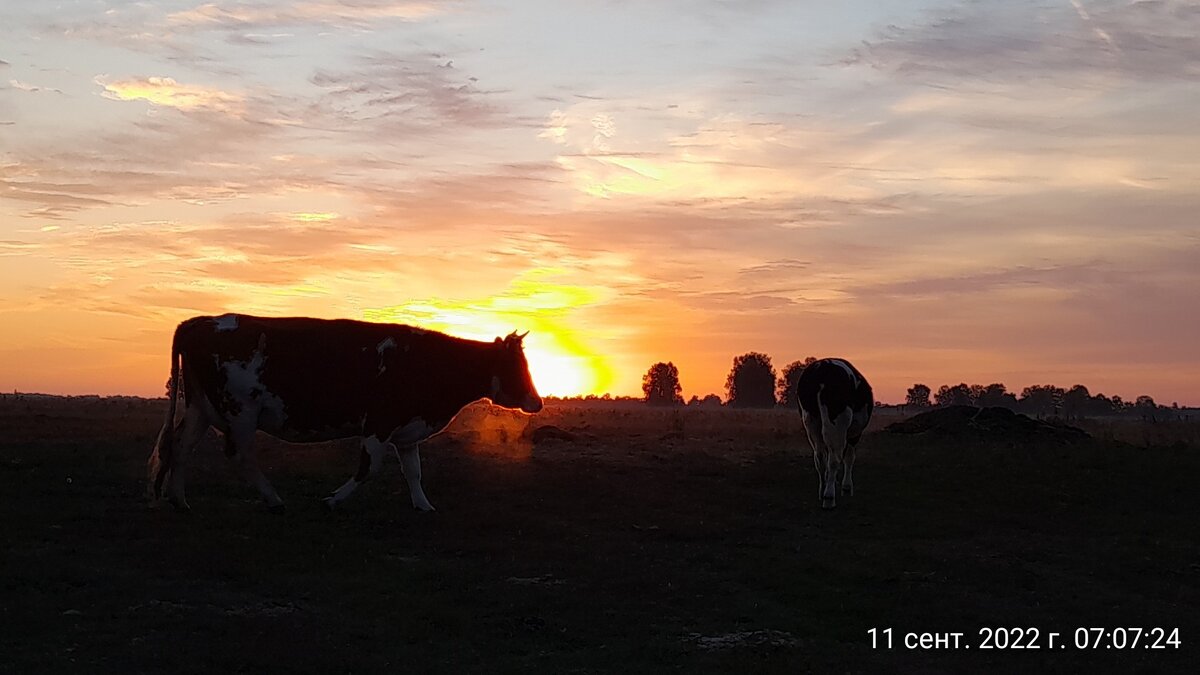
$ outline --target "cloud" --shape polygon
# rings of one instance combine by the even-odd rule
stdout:
[[[652,202],[695,205],[780,200],[822,192],[862,196],[862,190],[846,191],[846,185],[833,185],[821,176],[824,172],[811,155],[803,162],[793,160],[807,142],[804,131],[774,123],[761,123],[730,115],[706,118],[678,115],[658,126],[661,136],[623,132],[626,127],[645,128],[646,118],[605,101],[590,101],[552,112],[539,136],[559,147],[556,161],[567,173],[577,191],[595,198],[625,200],[634,205]]]
[[[183,110],[206,109],[229,113],[238,112],[244,109],[244,98],[240,95],[227,92],[217,88],[181,84],[172,78],[152,76],[150,77],[119,80],[109,82],[99,77],[95,81],[104,88],[102,95],[107,98],[122,101],[145,101],[155,105]]]
[[[291,4],[207,3],[191,9],[173,13],[167,17],[167,24],[175,28],[239,30],[302,25],[365,27],[377,22],[387,20],[414,21],[424,19],[444,12],[447,4],[422,1],[398,0],[321,0]]]
[[[358,129],[374,138],[382,136],[394,138],[432,132],[510,128],[514,126],[529,126],[533,122],[516,117],[499,100],[500,92],[480,89],[475,79],[459,71],[445,55],[438,53],[396,54],[379,52],[357,58],[356,67],[342,70],[318,69],[309,81],[326,92],[318,104],[321,113],[334,125]]]
[[[0,257],[4,257],[25,255],[40,250],[41,246],[35,243],[18,240],[0,240]]]
[[[61,89],[33,85],[16,79],[10,79],[9,84],[12,88],[22,91],[33,93],[44,92],[63,94]]]
[[[1066,85],[1095,86],[1118,76],[1133,80],[1193,80],[1200,75],[1200,47],[1193,38],[1200,30],[1200,14],[1192,3],[1170,0],[1089,3],[1086,8],[1076,0],[1051,4],[1043,2],[1015,3],[999,0],[987,1],[949,7],[917,24],[890,26],[846,55],[842,63],[869,66],[907,78],[940,80],[959,79],[1011,80],[1015,78],[1054,79]]]

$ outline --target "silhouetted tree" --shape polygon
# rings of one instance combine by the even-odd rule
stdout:
[[[1001,383],[993,383],[982,388],[975,400],[975,404],[981,407],[995,406],[1013,409],[1017,409],[1017,399],[1015,395],[1008,392],[1006,386]]]
[[[1141,395],[1136,398],[1133,407],[1144,419],[1148,419],[1152,421],[1156,421],[1156,415],[1158,407],[1153,398],[1147,395]]]
[[[936,405],[940,406],[957,405],[973,405],[970,388],[966,383],[961,383],[952,387],[947,385],[942,385],[934,396]]]
[[[776,403],[775,391],[776,383],[776,375],[769,356],[755,352],[749,352],[735,358],[726,382],[727,401],[731,407],[746,408],[772,408]]]
[[[1113,414],[1116,408],[1113,401],[1102,393],[1093,396],[1089,402],[1086,414],[1093,416],[1101,416]]]
[[[721,407],[721,399],[715,394],[711,394],[711,393],[702,398],[693,395],[688,402],[688,406],[709,407]]]
[[[811,356],[801,361],[794,361],[786,366],[777,383],[777,398],[780,405],[789,407],[796,404],[795,397],[796,385],[801,374],[805,368],[815,362],[816,358]]]
[[[681,405],[683,401],[678,369],[672,362],[661,362],[653,364],[644,376],[642,386],[646,401],[649,405],[662,406]]]
[[[1092,403],[1092,398],[1090,392],[1087,387],[1081,384],[1076,384],[1066,391],[1062,399],[1062,409],[1064,417],[1068,419],[1077,418],[1088,413]]]
[[[1057,414],[1061,407],[1063,398],[1066,392],[1062,388],[1051,385],[1033,385],[1023,389],[1019,402],[1023,411],[1038,416],[1047,416]]]
[[[907,390],[905,405],[917,408],[929,408],[932,404],[930,398],[931,394],[931,390],[927,385],[917,383]]]

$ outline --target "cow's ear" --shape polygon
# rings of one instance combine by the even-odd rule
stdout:
[[[494,344],[501,344],[504,342],[503,341],[500,337],[496,337],[494,341]]]

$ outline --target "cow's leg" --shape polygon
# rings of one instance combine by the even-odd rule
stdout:
[[[244,480],[258,490],[272,513],[281,514],[285,509],[284,503],[261,470],[257,462],[254,438],[255,429],[232,429],[225,435],[226,451],[236,464]]]
[[[818,499],[822,497],[824,485],[824,467],[826,459],[829,453],[821,436],[816,433],[809,432],[809,439],[813,452],[813,460],[818,483]]]
[[[176,427],[171,457],[159,458],[167,464],[166,493],[169,502],[179,511],[190,511],[185,494],[185,489],[187,465],[192,451],[209,427],[209,423],[200,406],[187,406],[180,422]]]
[[[332,509],[351,495],[360,484],[377,475],[382,465],[383,458],[388,444],[373,435],[369,435],[361,441],[360,466],[354,475],[331,495],[324,500],[327,507]]]
[[[847,440],[847,434],[852,417],[850,409],[845,409],[835,418],[829,419],[827,424],[823,424],[822,435],[828,450],[822,495],[822,507],[829,509],[836,507],[836,491],[837,473],[841,466]]]
[[[435,510],[424,493],[421,483],[421,468],[418,445],[413,444],[398,449],[397,453],[401,462],[402,468],[408,484],[413,507],[419,511],[428,512]]]
[[[872,409],[870,406],[854,412],[847,439],[847,444],[844,457],[845,468],[842,489],[843,494],[853,496],[854,490],[852,475],[853,466],[856,458],[856,449],[870,421]]]
[[[845,450],[843,459],[844,473],[842,483],[842,495],[854,496],[854,489],[852,476],[852,472],[856,454],[856,443],[848,441]]]
[[[824,486],[824,470],[825,458],[828,454],[821,432],[821,424],[818,416],[809,414],[806,410],[802,410],[802,417],[804,426],[813,454],[813,461],[818,484],[818,499],[822,498]]]

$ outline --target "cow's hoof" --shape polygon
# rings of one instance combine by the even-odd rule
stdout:
[[[268,506],[268,510],[270,514],[277,515],[282,515],[286,512],[286,508],[284,503],[277,504]]]
[[[849,496],[854,496],[854,491],[853,487],[843,486],[841,490],[842,495]]]
[[[322,503],[326,511],[330,512],[334,511],[336,506],[336,502],[332,496],[330,497],[322,498]]]
[[[171,498],[169,501],[177,513],[189,513],[191,509],[187,502],[182,499]]]
[[[422,513],[431,513],[435,511],[435,508],[430,504],[426,504],[424,505],[414,505],[413,507],[415,511]]]
[[[834,499],[822,499],[822,508],[826,510],[830,510],[836,508],[836,503]]]

